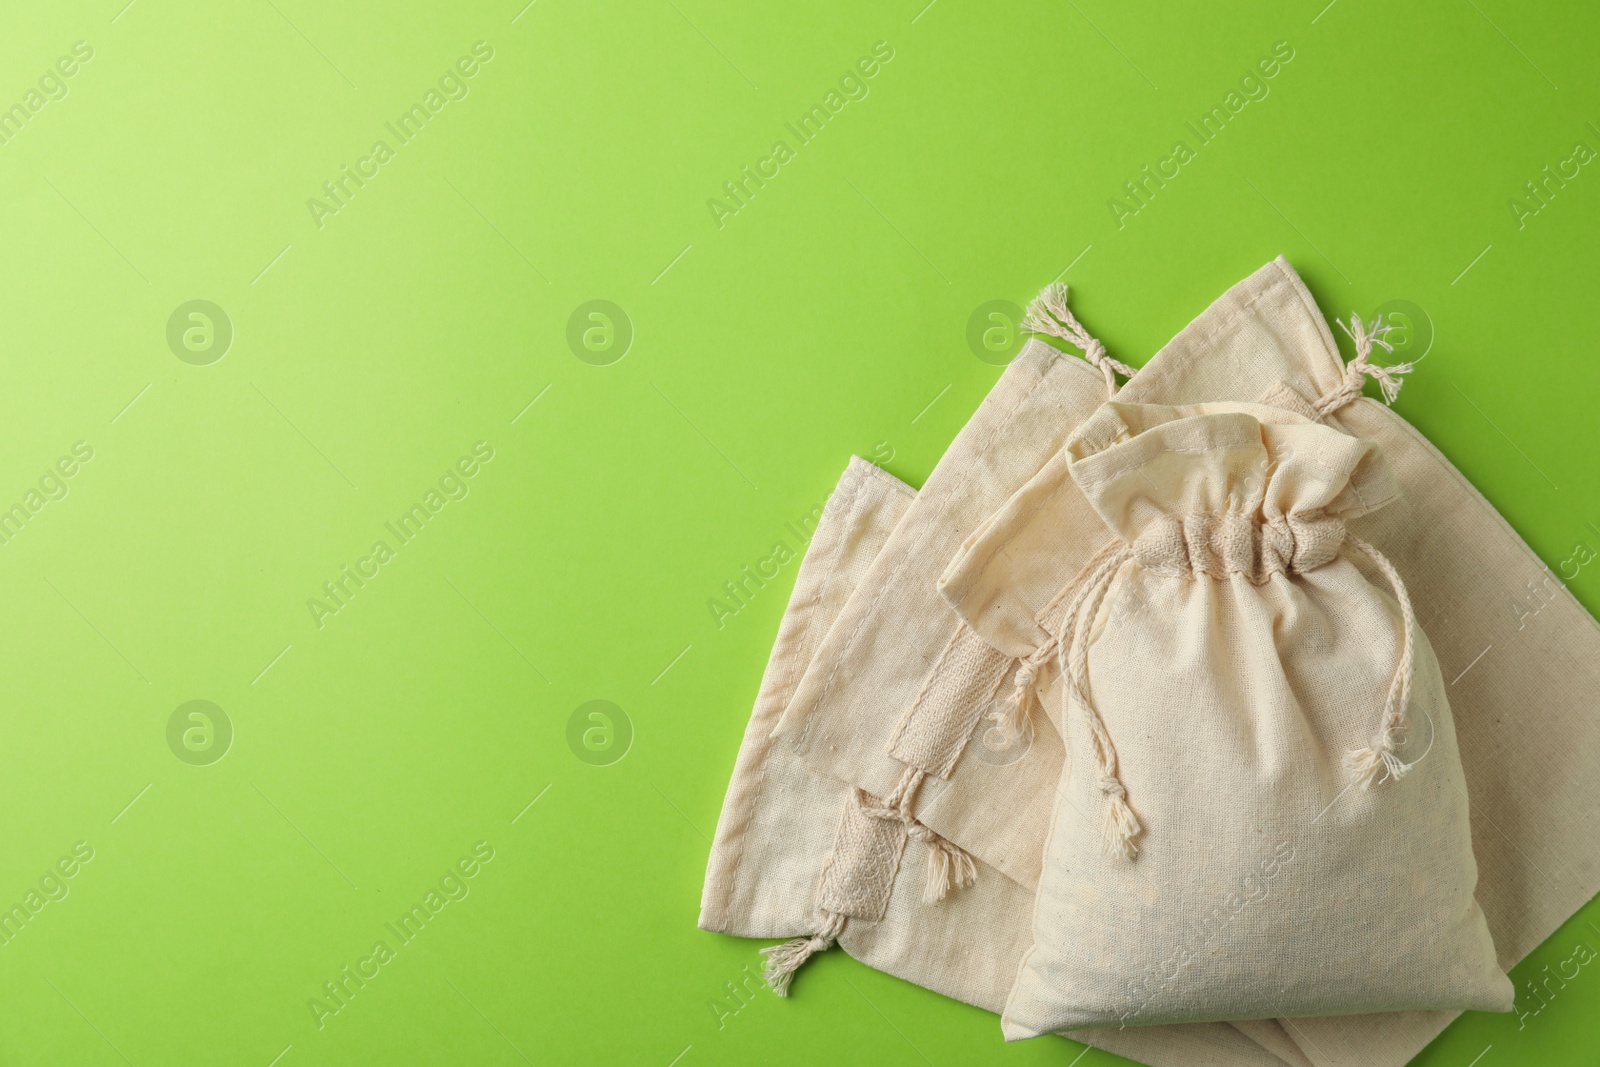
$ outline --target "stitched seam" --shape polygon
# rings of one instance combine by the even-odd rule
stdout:
[[[862,480],[858,471],[855,477],[849,480],[842,493],[837,493],[839,510],[845,512],[835,533],[827,561],[828,565],[817,585],[817,592],[804,604],[805,620],[802,635],[808,631],[828,589],[830,577],[835,574],[843,557],[846,541],[845,532],[851,526],[841,521],[853,514],[860,495]],[[737,887],[746,849],[747,836],[755,820],[772,760],[762,757],[755,791],[748,809],[733,835],[736,846],[732,859],[727,898],[730,905],[737,900]],[[769,756],[773,738],[769,730],[767,739]],[[792,667],[788,674],[795,673]]]
[[[1530,564],[1547,569],[1547,565],[1503,516],[1438,447],[1404,418],[1392,409],[1369,397],[1360,397],[1372,409],[1384,412],[1386,417],[1399,426],[1412,441],[1420,445],[1425,453],[1438,461],[1449,476],[1467,495],[1469,499],[1477,503],[1492,517],[1500,532],[1510,537]],[[1600,619],[1589,613],[1563,583],[1561,591],[1565,593],[1567,602],[1577,609],[1577,614],[1595,630],[1600,631]]]
[[[1259,303],[1274,292],[1278,287],[1289,283],[1289,278],[1280,268],[1279,277],[1271,281],[1260,291],[1238,306],[1226,312],[1220,321],[1210,331],[1195,339],[1192,343],[1197,346],[1207,344],[1218,335],[1235,326]],[[1164,364],[1157,364],[1149,376],[1160,385],[1168,375]],[[1183,335],[1181,329],[1174,341]],[[1315,317],[1320,321],[1320,310]],[[1145,367],[1151,366],[1147,361]]]
[[[1336,378],[1342,380],[1345,370],[1345,361],[1339,356],[1336,343],[1321,310],[1312,299],[1302,279],[1275,260],[1274,265],[1278,267],[1280,280],[1273,285],[1284,284],[1289,285],[1303,309],[1307,311],[1319,337],[1323,343],[1323,354],[1328,357],[1329,366]]]
[[[1248,441],[1229,445],[1215,445],[1203,448],[1164,447],[1148,454],[1149,458],[1161,455],[1174,453],[1189,454],[1217,454],[1222,452],[1256,447]],[[1125,464],[1122,469],[1116,470],[1102,477],[1096,478],[1081,478],[1074,475],[1074,479],[1080,487],[1102,485],[1127,473],[1128,469]]]
[[[916,490],[897,477],[871,461],[855,455],[854,459],[859,461],[857,468],[858,475],[883,483],[887,487],[894,489],[898,495],[914,500],[916,496]]]

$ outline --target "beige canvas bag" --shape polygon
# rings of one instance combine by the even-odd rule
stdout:
[[[1347,533],[1346,522],[1392,503],[1398,492],[1378,446],[1281,409],[1252,404],[1140,405],[1112,401],[1088,420],[1066,445],[1070,475],[1113,535],[1061,599],[1055,634],[1029,661],[1056,663],[1069,753],[1057,793],[1034,915],[1035,938],[1004,1013],[1005,1034],[1012,1039],[1079,1027],[1443,1008],[1510,1009],[1512,994],[1477,904],[1466,796],[1444,684],[1399,575],[1379,550]],[[1028,706],[1026,687],[999,724],[1014,731]]]
[[[746,937],[790,937],[814,932],[813,912],[819,871],[832,846],[843,802],[852,792],[843,782],[821,776],[772,740],[773,727],[825,633],[915,496],[909,486],[857,456],[853,458],[825,503],[806,548],[751,715],[716,831],[703,892],[700,927]]]

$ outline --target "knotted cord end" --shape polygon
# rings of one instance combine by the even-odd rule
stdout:
[[[1106,380],[1108,391],[1114,393],[1116,389],[1115,374],[1131,377],[1135,369],[1110,357],[1102,343],[1087,332],[1068,308],[1068,286],[1058,281],[1046,286],[1029,305],[1022,323],[1023,329],[1036,333],[1047,334],[1064,340],[1082,349],[1085,360],[1100,371]]]
[[[794,974],[811,956],[832,947],[845,924],[845,916],[832,913],[818,934],[808,937],[799,937],[775,946],[771,946],[760,950],[767,960],[763,975],[774,993],[780,997],[786,997]]]
[[[1102,843],[1104,852],[1109,855],[1131,860],[1137,856],[1139,850],[1134,840],[1142,831],[1142,826],[1127,802],[1125,788],[1117,778],[1109,775],[1103,775],[1099,780],[1100,791],[1107,797],[1106,813]]]
[[[935,836],[928,841],[929,851],[927,874],[923,897],[925,903],[937,903],[943,900],[951,890],[969,887],[975,883],[977,872],[975,862],[970,854],[942,837]]]
[[[1413,765],[1405,762],[1396,755],[1387,740],[1382,744],[1350,751],[1345,756],[1344,765],[1353,782],[1364,791],[1370,790],[1374,785],[1391,780],[1399,781],[1410,771]]]
[[[954,889],[964,888],[974,884],[977,874],[976,863],[969,854],[916,819],[912,811],[912,803],[917,790],[926,777],[925,771],[908,765],[893,792],[880,803],[858,789],[864,814],[874,818],[897,821],[904,826],[907,834],[930,849],[923,898],[926,903],[936,903],[942,900]]]
[[[1382,366],[1369,361],[1374,345],[1392,353],[1395,348],[1385,337],[1394,327],[1378,318],[1365,325],[1357,313],[1352,313],[1348,326],[1340,323],[1353,340],[1356,350],[1356,356],[1345,365],[1343,382],[1340,387],[1322,399],[1316,406],[1319,420],[1360,396],[1364,379],[1369,377],[1376,381],[1386,404],[1392,405],[1397,399],[1405,377],[1415,369],[1415,364],[1410,362]]]
[[[1003,706],[989,713],[989,717],[1000,734],[1000,747],[1006,747],[1016,742],[1026,732],[1032,691],[1037,678],[1037,668],[1031,659],[1024,659],[1016,672],[1012,694]]]

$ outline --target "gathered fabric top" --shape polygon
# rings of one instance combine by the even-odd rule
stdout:
[[[1111,403],[1104,404],[1066,444],[1072,476],[1096,510],[1141,565],[1161,574],[1222,578],[1239,574],[1260,585],[1278,574],[1307,572],[1334,560],[1346,539],[1345,520],[1385,505],[1399,493],[1377,444],[1350,436],[1287,411],[1262,405],[1230,403],[1178,406]]]

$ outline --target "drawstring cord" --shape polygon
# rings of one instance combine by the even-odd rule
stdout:
[[[1317,421],[1321,421],[1361,395],[1365,378],[1370,377],[1377,381],[1386,403],[1392,405],[1398,397],[1403,381],[1402,377],[1415,369],[1415,363],[1405,362],[1386,367],[1369,362],[1374,344],[1393,353],[1393,345],[1384,338],[1394,327],[1376,318],[1370,325],[1364,325],[1358,314],[1352,313],[1347,330],[1355,344],[1356,356],[1345,365],[1342,385],[1318,400],[1314,408]]]
[[[1022,324],[1024,329],[1057,337],[1082,349],[1084,358],[1103,374],[1109,395],[1117,391],[1116,374],[1129,378],[1136,372],[1133,368],[1108,356],[1102,343],[1088,333],[1071,312],[1067,305],[1068,285],[1056,281],[1045,288],[1030,304]]]
[[[989,718],[1000,731],[1004,746],[1012,744],[1026,731],[1031,699],[1034,692],[1040,670],[1054,657],[1057,644],[1056,634],[1050,634],[1042,644],[1021,661],[1013,679],[1013,690],[1005,705],[989,714]],[[1064,595],[1075,596],[1111,554],[1117,552],[1123,543],[1113,538],[1085,563]]]
[[[1353,779],[1364,791],[1383,781],[1400,779],[1416,764],[1403,762],[1393,750],[1404,741],[1411,686],[1414,674],[1414,613],[1405,583],[1390,561],[1374,545],[1347,534],[1347,543],[1367,556],[1389,581],[1400,607],[1403,638],[1398,664],[1388,692],[1379,731],[1372,746],[1349,751],[1343,763]],[[1380,770],[1384,772],[1382,778],[1377,778]]]
[[[895,790],[879,806],[863,795],[865,813],[875,818],[899,821],[904,825],[909,836],[928,846],[929,854],[923,901],[930,904],[942,901],[952,889],[965,888],[975,883],[977,874],[975,862],[969,854],[913,817],[910,808],[915,792],[925,778],[925,771],[908,766]]]
[[[1127,791],[1119,777],[1116,751],[1108,731],[1087,691],[1088,683],[1087,657],[1089,632],[1117,573],[1134,556],[1132,547],[1119,542],[1074,598],[1068,609],[1057,644],[1060,667],[1069,684],[1067,700],[1075,699],[1084,711],[1099,772],[1097,784],[1106,801],[1106,814],[1101,843],[1105,853],[1131,860],[1139,853],[1134,840],[1142,831],[1142,826],[1127,801]]]
[[[1017,672],[1014,691],[1008,706],[990,716],[1008,740],[1019,736],[1026,725],[1030,692],[1037,680],[1038,669],[1055,654],[1061,674],[1069,682],[1068,701],[1075,699],[1084,711],[1099,772],[1097,785],[1108,803],[1102,844],[1107,854],[1132,859],[1139,852],[1133,840],[1143,829],[1128,803],[1126,788],[1120,780],[1114,744],[1088,693],[1087,664],[1088,627],[1080,625],[1080,616],[1087,616],[1091,622],[1106,598],[1115,575],[1134,556],[1132,547],[1115,538],[1092,557],[1080,573],[1063,618],[1061,630],[1023,660]]]
[[[1347,752],[1344,763],[1354,782],[1364,790],[1391,779],[1399,781],[1415,764],[1402,761],[1393,750],[1403,742],[1414,670],[1414,614],[1405,583],[1392,563],[1373,545],[1347,533],[1347,543],[1368,557],[1389,582],[1400,607],[1404,632],[1398,665],[1389,690],[1378,734],[1371,746]],[[1319,399],[1313,408],[1318,423],[1360,396],[1365,378],[1372,377],[1378,384],[1386,404],[1393,404],[1400,392],[1404,376],[1415,370],[1415,363],[1406,362],[1384,367],[1369,362],[1374,344],[1391,353],[1394,346],[1384,337],[1393,327],[1379,319],[1365,326],[1358,314],[1352,313],[1347,331],[1355,343],[1356,355],[1345,367],[1342,385]]]

